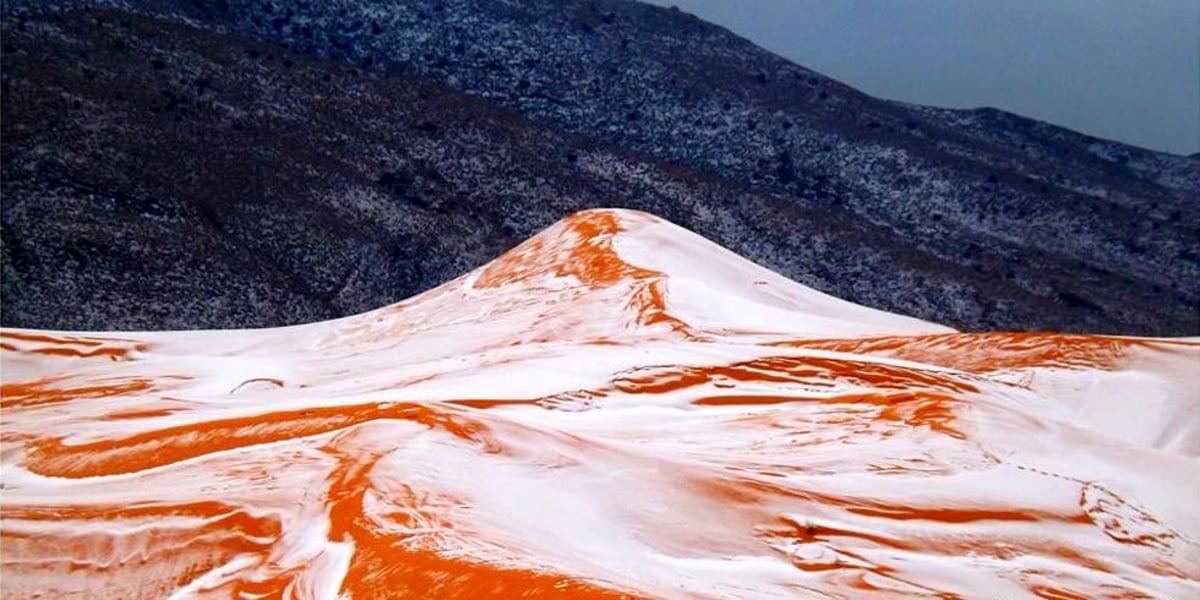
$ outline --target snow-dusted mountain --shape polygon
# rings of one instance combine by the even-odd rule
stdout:
[[[6,4],[3,22],[3,287],[7,325],[59,328],[180,328],[278,325],[345,316],[423,291],[485,261],[574,210],[619,203],[666,216],[808,285],[870,306],[972,329],[1056,330],[1165,335],[1200,334],[1200,261],[1195,234],[1200,221],[1200,162],[1099,140],[995,110],[951,111],[873,99],[682,12],[620,0],[339,0],[330,2],[15,0]]]
[[[473,272],[396,305],[333,321],[261,330],[81,333],[17,329],[2,330],[0,569],[4,597],[544,598],[1190,597],[1200,593],[1199,397],[1193,381],[1200,340],[1040,334],[970,334],[845,302],[784,278],[666,221],[635,211],[595,210],[574,214]]]

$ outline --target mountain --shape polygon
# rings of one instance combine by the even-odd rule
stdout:
[[[215,597],[664,598],[1193,597],[1200,591],[1200,520],[1195,511],[1200,399],[1191,380],[1200,340],[1041,334],[971,334],[842,301],[782,277],[665,220],[630,210],[592,210],[572,215],[476,270],[401,303],[342,319],[285,328],[231,331],[77,333],[18,329],[0,331],[4,444],[0,568],[7,597]]]
[[[1042,329],[1189,336],[1200,332],[1200,256],[1194,236],[1200,218],[1198,161],[1114,144],[993,110],[950,111],[877,100],[755,47],[728,32],[678,11],[621,1],[297,2],[79,2],[11,2],[4,17],[3,195],[5,325],[80,329],[274,326],[351,314],[427,289],[476,265],[573,210],[615,204],[662,214],[804,283],[862,304],[971,329]]]

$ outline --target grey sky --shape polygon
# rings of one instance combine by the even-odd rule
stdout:
[[[952,107],[993,106],[1097,136],[1182,155],[1200,151],[1200,0],[649,0],[657,5],[672,5],[727,28],[769,50],[875,96],[923,104]]]

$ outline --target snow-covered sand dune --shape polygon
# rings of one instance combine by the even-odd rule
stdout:
[[[2,597],[349,598],[619,598],[973,597],[1000,598],[1197,597],[1200,593],[1200,341],[1043,334],[972,334],[843,302],[764,270],[685,230],[643,213],[601,209],[573,215],[480,269],[405,302],[341,320],[269,330],[89,334],[3,330],[2,500]]]

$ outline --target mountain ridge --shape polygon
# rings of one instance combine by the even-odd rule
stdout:
[[[274,96],[306,111],[328,101],[310,80],[289,81],[286,64],[297,56],[342,52],[343,58],[317,59],[326,75],[365,68],[362,62],[381,43],[361,41],[362,36],[383,36],[391,49],[371,60],[372,81],[409,73],[440,80],[533,118],[538,128],[564,129],[607,144],[667,163],[652,170],[684,169],[725,180],[714,185],[733,197],[749,192],[786,216],[794,210],[826,215],[831,222],[858,220],[885,233],[872,252],[912,256],[926,282],[900,274],[900,290],[878,290],[882,275],[864,277],[849,258],[803,263],[799,239],[782,239],[784,228],[764,214],[751,215],[724,207],[724,233],[678,214],[665,213],[808,283],[873,306],[948,321],[966,329],[1033,328],[1131,333],[1188,334],[1200,330],[1196,309],[1200,294],[1190,283],[1200,271],[1200,256],[1187,236],[1189,223],[1200,221],[1200,209],[1184,200],[1200,179],[1185,161],[1094,140],[992,111],[946,111],[880,102],[777,58],[757,66],[761,56],[728,41],[729,33],[707,24],[677,25],[678,15],[627,3],[569,4],[577,9],[545,20],[550,29],[535,36],[547,7],[543,3],[497,4],[467,2],[390,4],[392,24],[363,20],[354,36],[341,30],[375,3],[359,2],[271,9],[271,20],[260,14],[268,4],[232,1],[224,17],[216,4],[126,4],[152,12],[169,12],[214,31],[194,38],[228,36],[222,29],[282,42],[299,51],[268,76],[306,91],[291,98],[281,92]],[[321,264],[348,277],[350,295],[370,294],[351,311],[385,303],[451,278],[539,227],[583,205],[553,207],[553,200],[530,200],[522,207],[498,206],[493,217],[521,230],[480,240],[488,250],[455,250],[472,258],[447,260],[443,245],[428,241],[438,250],[408,250],[385,260],[393,270],[425,272],[387,291],[388,281],[367,293],[344,262]],[[113,79],[179,76],[198,67],[178,43],[163,56],[143,62],[109,61]],[[722,66],[714,85],[693,75],[703,64],[688,65],[645,49],[661,38],[702,58],[707,47],[688,37],[692,31],[742,67]],[[119,316],[122,327],[140,318],[149,326],[252,324],[229,297],[220,306],[187,308],[173,325],[152,314]],[[427,203],[410,191],[448,178],[443,165],[426,159],[426,166],[374,177],[402,203]],[[295,312],[295,320],[334,316],[345,309],[318,306],[325,300],[303,301],[310,307],[282,309],[279,291],[293,285],[268,282],[247,283],[265,303],[261,324],[281,322],[266,314]],[[190,82],[155,83],[171,96],[140,99],[148,110],[190,111],[180,100],[205,102],[209,91]],[[153,55],[167,46],[126,40],[112,27],[133,12],[103,12],[104,33],[76,33],[82,43],[137,44]],[[660,214],[665,209],[625,175],[607,200],[594,200],[591,206],[614,204],[613,197]],[[181,166],[156,164],[154,168],[177,172],[178,183],[154,192],[173,203],[192,203],[186,181],[205,178]],[[320,169],[309,157],[259,136],[255,143],[273,145],[266,168],[288,170],[295,160]],[[589,90],[667,98],[600,119],[595,111],[620,109],[620,97],[588,99]],[[32,298],[15,304],[24,323],[50,323],[53,300]],[[240,114],[278,116],[279,110],[255,98],[221,99]],[[646,60],[654,73],[674,73],[685,94],[630,75]],[[46,226],[26,215],[17,223],[9,210],[5,225],[10,240]],[[726,123],[712,130],[683,125],[678,109],[687,106],[717,108],[693,111],[701,123]],[[85,272],[59,275],[84,289],[104,290],[101,277]],[[439,123],[418,119],[411,126],[423,134],[422,145],[438,145]],[[105,175],[85,188],[126,194],[131,185]],[[113,148],[138,143],[141,138],[108,128],[100,133]],[[7,197],[29,198],[31,179],[21,168],[21,181],[8,181]],[[113,291],[131,302],[162,303],[162,292]],[[601,65],[622,46],[635,63],[583,70],[578,65]],[[578,47],[538,47],[564,26]],[[85,116],[66,116],[51,121],[98,136]],[[346,129],[371,132],[373,118],[344,113]],[[19,159],[8,151],[8,166],[46,161],[18,144]],[[571,162],[587,152],[569,149],[549,170],[579,169]],[[16,287],[13,271],[6,270],[6,296],[20,299],[33,284]],[[43,13],[10,11],[4,23],[9,30]],[[574,91],[563,83],[580,74],[594,73],[591,82]],[[431,51],[414,53],[410,35],[427,35]],[[182,290],[153,273],[162,267],[141,272],[165,290]],[[559,56],[570,68],[551,70],[537,56]],[[24,137],[54,149],[56,132]],[[389,66],[382,59],[408,51],[409,61]],[[36,269],[26,278],[64,287]],[[459,55],[452,34],[463,44],[461,65],[442,59]],[[470,237],[450,216],[442,226]],[[400,139],[379,126],[393,152]],[[273,184],[254,174],[252,184],[270,191]],[[699,204],[710,213],[719,201],[704,198]],[[189,119],[229,121],[191,112]],[[254,73],[233,77],[251,87]],[[207,291],[219,297],[230,293],[210,285]],[[58,18],[87,14],[67,9]],[[5,122],[21,119],[11,108]],[[197,135],[168,129],[164,135]],[[509,38],[484,33],[505,30]],[[9,128],[6,138],[23,138]],[[96,108],[112,112],[111,102]],[[618,26],[634,28],[623,36]]]

